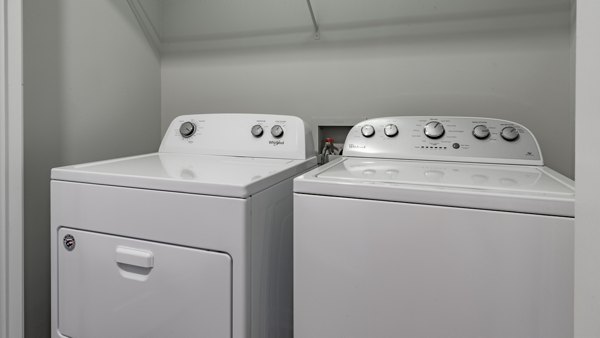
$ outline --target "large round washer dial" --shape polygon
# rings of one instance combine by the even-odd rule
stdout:
[[[435,139],[441,138],[444,134],[445,133],[445,129],[442,123],[435,121],[433,121],[426,124],[424,129],[424,133],[428,138]]]
[[[196,127],[194,123],[188,121],[188,122],[183,122],[179,129],[179,131],[182,137],[187,138],[191,137],[195,132],[196,131]]]
[[[263,134],[263,130],[262,126],[257,124],[258,125],[254,125],[251,129],[251,134],[255,137],[261,137]]]
[[[483,140],[489,137],[490,136],[490,132],[486,125],[478,125],[476,126],[475,126],[472,132],[473,136],[478,139]]]
[[[393,137],[397,135],[398,133],[398,129],[396,125],[394,124],[389,124],[384,127],[384,134],[389,137]]]
[[[282,137],[284,133],[282,126],[278,125],[274,125],[271,129],[271,133],[273,137],[278,138]]]
[[[507,141],[512,142],[518,139],[519,137],[519,133],[517,129],[511,126],[502,129],[501,133],[501,137]]]
[[[371,125],[365,125],[361,128],[361,132],[364,137],[371,137],[375,134],[375,130],[373,126]]]

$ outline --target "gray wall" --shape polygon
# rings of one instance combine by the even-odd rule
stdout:
[[[160,64],[124,0],[81,1],[77,0],[24,0],[24,27],[25,163],[25,319],[26,337],[37,338],[50,336],[49,213],[49,176],[51,167],[156,151],[160,141]]]
[[[163,131],[174,116],[187,113],[242,112],[278,113],[298,115],[314,123],[325,120],[354,120],[365,117],[404,115],[447,115],[497,117],[521,123],[530,128],[539,140],[547,164],[569,177],[574,176],[574,116],[570,83],[570,50],[569,10],[555,14],[560,17],[558,26],[553,27],[475,32],[465,30],[453,33],[417,34],[411,36],[367,39],[352,41],[328,41],[326,28],[322,32],[321,41],[310,41],[301,45],[237,48],[226,48],[214,51],[182,51],[167,53],[162,57],[162,125]]]

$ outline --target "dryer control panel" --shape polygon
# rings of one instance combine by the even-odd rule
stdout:
[[[180,153],[235,156],[294,159],[305,159],[315,156],[312,136],[310,130],[302,119],[294,116],[259,114],[196,114],[179,116],[172,121],[162,141],[159,152],[164,153]]]
[[[450,161],[488,163],[538,165],[543,165],[543,158],[537,141],[532,133],[522,125],[509,121],[489,118],[428,116],[414,117],[394,117],[378,118],[364,121],[354,126],[347,136],[343,154],[349,157],[361,157]]]

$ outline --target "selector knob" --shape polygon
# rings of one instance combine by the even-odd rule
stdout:
[[[517,140],[519,137],[519,133],[517,129],[511,126],[510,126],[502,129],[501,133],[501,137],[507,141],[511,142]]]
[[[490,136],[490,132],[488,128],[484,125],[478,125],[474,127],[473,132],[472,132],[474,137],[481,140],[488,138]]]
[[[280,138],[282,135],[283,137],[284,132],[283,128],[279,125],[274,125],[271,129],[271,133],[273,137],[278,138]]]
[[[257,124],[258,125],[254,125],[251,129],[251,134],[255,137],[261,137],[263,134],[263,130],[262,126]]]
[[[371,137],[375,134],[375,130],[373,126],[371,125],[365,125],[361,128],[361,132],[364,137]]]
[[[397,135],[398,133],[398,129],[396,125],[392,124],[389,124],[384,127],[384,134],[389,137],[393,137]]]
[[[179,131],[182,137],[187,138],[191,137],[195,132],[196,130],[196,125],[193,123],[188,121],[183,123],[182,124],[179,129]]]
[[[445,133],[445,129],[442,123],[435,121],[433,121],[426,124],[424,129],[424,133],[428,138],[435,139],[441,138],[444,134]]]

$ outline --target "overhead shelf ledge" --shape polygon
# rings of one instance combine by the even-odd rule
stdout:
[[[136,18],[151,44],[159,54],[191,51],[226,50],[280,46],[306,46],[307,39],[320,41],[320,28],[326,26],[328,43],[363,41],[374,39],[394,43],[417,41],[428,41],[435,43],[451,38],[466,39],[483,36],[493,38],[508,35],[521,36],[528,33],[537,34],[542,31],[559,29],[568,32],[571,21],[570,0],[443,0],[371,0],[336,0],[316,2],[317,0],[294,1],[266,0],[249,1],[245,0],[127,0]],[[313,26],[311,33],[307,13]]]
[[[320,34],[318,22],[317,22],[311,2],[311,0],[307,0],[307,2],[308,8],[310,13],[314,28],[314,38],[315,40],[319,40],[320,38]]]

